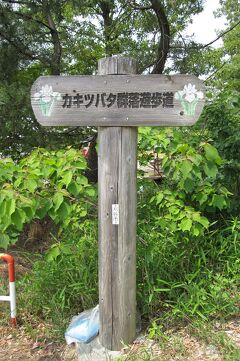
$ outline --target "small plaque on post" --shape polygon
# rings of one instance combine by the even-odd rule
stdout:
[[[112,204],[112,224],[115,225],[119,225],[119,204]]]

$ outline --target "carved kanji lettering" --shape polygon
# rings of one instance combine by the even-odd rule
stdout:
[[[129,93],[129,98],[128,102],[129,104],[129,108],[139,108],[140,100],[140,94],[136,92],[132,92],[134,93]]]
[[[143,92],[145,93],[140,93],[140,107],[147,108],[151,108],[151,93],[149,92]]]
[[[161,105],[163,101],[163,98],[162,93],[156,92],[157,93],[152,93],[151,100],[152,108],[155,108]]]
[[[173,108],[174,106],[173,102],[174,98],[174,96],[173,92],[166,92],[164,93],[163,94],[163,102],[162,106],[166,108]]]
[[[117,93],[117,104],[118,108],[127,108],[129,104],[128,103],[128,94],[127,92],[125,93]]]

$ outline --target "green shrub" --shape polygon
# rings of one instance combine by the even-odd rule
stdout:
[[[83,174],[87,167],[86,162],[80,151],[70,148],[67,149],[56,151],[49,151],[42,149],[37,149],[28,156],[24,158],[17,164],[8,158],[0,160],[0,184],[1,188],[0,195],[0,248],[7,248],[10,244],[14,244],[17,240],[25,224],[30,222],[35,219],[41,219],[48,214],[56,224],[59,224],[62,229],[68,227],[69,223],[76,219],[80,220],[85,217],[95,200],[95,189],[89,184],[87,179]]]

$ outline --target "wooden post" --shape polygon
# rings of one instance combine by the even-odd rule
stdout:
[[[98,134],[99,139],[98,162],[99,173],[98,177],[99,189],[99,295],[100,317],[100,343],[108,349],[116,351],[121,349],[124,344],[129,344],[134,340],[136,331],[136,167],[137,127],[99,127]],[[104,58],[99,61],[98,68],[99,75],[122,74],[136,74],[136,63],[133,59],[117,57],[111,58]]]
[[[169,76],[156,74],[146,75],[136,75],[136,60],[118,57],[100,59],[99,64],[99,75],[91,76],[45,76],[38,78],[31,88],[31,101],[35,116],[40,124],[47,126],[99,126],[99,132],[99,282],[100,326],[100,340],[103,346],[111,350],[119,350],[123,343],[130,343],[135,339],[136,319],[136,162],[137,126],[185,126],[194,124],[199,117],[204,105],[204,89],[203,82],[191,75],[177,75]]]

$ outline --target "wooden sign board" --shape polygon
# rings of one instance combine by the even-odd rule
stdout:
[[[204,105],[204,83],[195,76],[185,75],[153,75],[121,75],[77,76],[46,76],[38,78],[31,88],[31,101],[34,113],[39,123],[45,126],[186,126],[194,124],[198,120]]]

